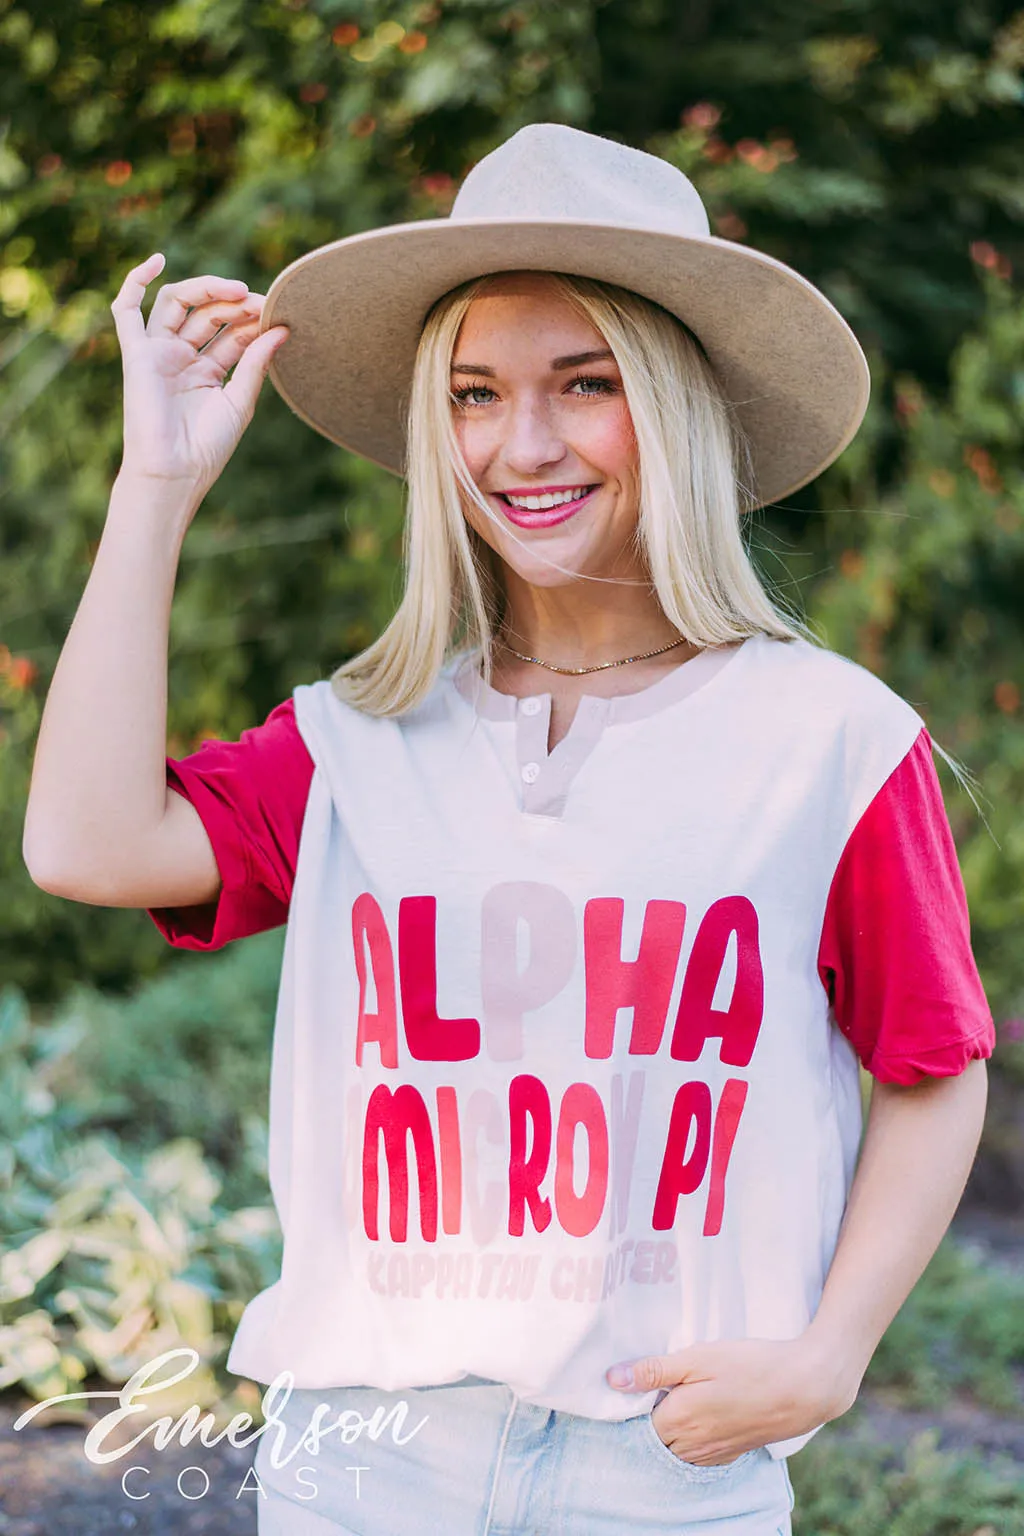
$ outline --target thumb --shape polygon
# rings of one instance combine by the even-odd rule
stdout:
[[[613,1365],[606,1373],[606,1379],[609,1385],[621,1391],[640,1393],[670,1387],[678,1384],[685,1378],[689,1361],[689,1351],[683,1350],[664,1356],[645,1357],[634,1361]]]
[[[224,387],[224,391],[246,421],[250,420],[254,412],[261,385],[276,352],[288,339],[290,332],[288,327],[281,325],[272,328],[257,337],[250,343],[234,368],[231,379]]]

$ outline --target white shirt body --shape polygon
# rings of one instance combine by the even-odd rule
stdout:
[[[835,1023],[816,963],[829,885],[853,827],[924,725],[917,713],[871,673],[827,650],[760,637],[700,654],[637,695],[582,699],[568,735],[548,755],[549,694],[518,700],[486,688],[464,665],[447,669],[423,707],[400,719],[374,719],[338,701],[327,680],[294,689],[296,723],[314,762],[289,913],[272,1057],[269,1175],[285,1242],[281,1279],[248,1304],[228,1360],[229,1369],[264,1383],[289,1370],[297,1387],[367,1385],[392,1390],[477,1376],[504,1382],[530,1403],[616,1420],[650,1409],[656,1397],[615,1392],[603,1378],[610,1365],[712,1339],[797,1337],[813,1318],[833,1256],[863,1123],[857,1055]],[[808,1433],[768,1447],[778,1457],[805,1445]]]

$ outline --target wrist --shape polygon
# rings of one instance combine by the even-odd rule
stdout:
[[[138,528],[154,525],[180,543],[205,496],[207,488],[191,481],[163,479],[121,468],[115,479],[111,491],[107,519],[108,523],[126,522]]]
[[[143,497],[162,506],[182,506],[194,509],[202,502],[209,488],[195,479],[160,476],[133,469],[122,464],[118,471],[113,484],[113,490],[135,497]]]
[[[827,1420],[839,1417],[854,1405],[870,1359],[853,1347],[848,1337],[838,1336],[827,1328],[812,1322],[800,1338],[810,1391],[820,1406],[823,1418]]]

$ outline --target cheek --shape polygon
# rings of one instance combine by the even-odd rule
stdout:
[[[634,473],[637,463],[637,445],[631,417],[624,400],[618,408],[594,413],[593,421],[585,424],[585,443],[580,440],[580,448],[593,463],[609,475],[626,480]]]
[[[493,423],[489,424],[481,419],[460,416],[455,419],[454,427],[455,435],[466,463],[477,479],[476,471],[485,467],[493,456],[496,444],[496,435]]]

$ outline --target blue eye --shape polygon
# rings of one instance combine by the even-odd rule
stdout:
[[[469,396],[481,393],[494,394],[487,386],[471,384],[451,392],[451,398],[460,405],[478,404],[479,402],[469,400]]]
[[[595,398],[617,394],[617,385],[606,379],[595,376],[576,375],[570,382],[566,392],[574,392],[577,385],[595,387],[585,389],[577,393],[577,398]],[[464,408],[486,406],[489,402],[471,398],[482,394],[495,398],[495,392],[487,385],[471,383],[449,392],[452,403]]]
[[[614,393],[615,387],[610,381],[594,376],[584,376],[578,375],[572,381],[573,385],[579,384],[594,385],[598,386],[594,394],[609,394]]]

